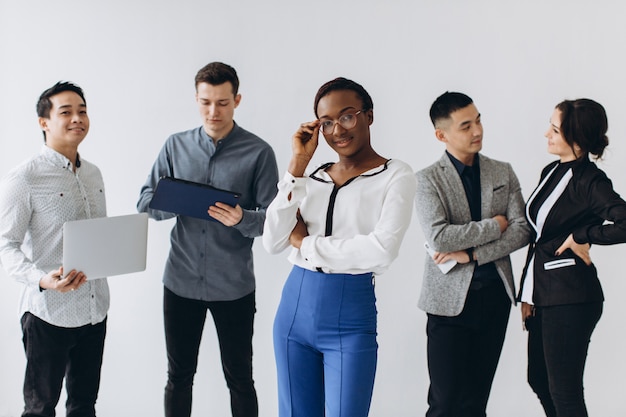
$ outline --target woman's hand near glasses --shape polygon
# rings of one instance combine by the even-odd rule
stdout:
[[[292,157],[287,170],[295,177],[302,177],[318,145],[320,123],[319,119],[314,121],[303,123],[292,137]]]

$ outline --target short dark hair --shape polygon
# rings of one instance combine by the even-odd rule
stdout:
[[[86,105],[86,102],[82,88],[70,82],[64,81],[60,81],[43,92],[39,98],[36,107],[38,117],[49,119],[52,107],[52,103],[50,99],[52,97],[63,92],[68,91],[76,93],[83,101]],[[43,131],[44,142],[46,142],[46,135],[45,131]]]
[[[195,77],[195,86],[197,90],[197,85],[204,82],[215,86],[220,85],[226,82],[231,82],[233,95],[237,95],[239,87],[239,80],[236,72],[234,68],[221,62],[213,62],[206,65],[198,71]]]
[[[70,82],[65,82],[59,81],[53,86],[44,91],[40,96],[36,106],[37,113],[38,117],[49,118],[52,105],[50,98],[58,94],[67,91],[77,93],[86,105],[86,102],[83,91],[80,87]]]
[[[437,125],[440,121],[449,119],[452,113],[456,111],[464,108],[473,103],[473,100],[468,96],[462,93],[456,92],[450,92],[446,91],[435,100],[431,106],[430,111],[430,117],[434,127],[437,128]]]
[[[347,90],[354,91],[360,98],[362,102],[362,110],[369,110],[373,109],[373,102],[371,97],[367,91],[359,84],[343,77],[339,77],[327,82],[320,87],[314,99],[314,113],[316,117],[318,117],[317,108],[320,100],[331,92],[339,90]]]
[[[565,100],[557,105],[556,109],[560,110],[561,114],[561,123],[560,130],[563,137],[567,144],[574,150],[574,145],[578,145],[583,153],[579,158],[585,157],[589,154],[595,155],[596,159],[600,159],[609,142],[606,135],[608,128],[608,121],[605,109],[602,105],[590,99],[584,98],[573,100]]]

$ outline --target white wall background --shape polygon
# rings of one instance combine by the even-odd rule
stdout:
[[[431,102],[445,90],[460,90],[472,96],[483,115],[485,130],[484,154],[513,163],[527,198],[535,185],[541,168],[553,158],[546,153],[543,135],[554,105],[565,98],[592,97],[607,107],[611,145],[601,166],[614,181],[615,188],[626,195],[626,145],[624,87],[626,30],[623,21],[626,8],[619,0],[473,1],[438,0],[284,1],[90,1],[0,0],[0,175],[39,150],[41,143],[34,107],[40,93],[60,79],[74,81],[85,89],[92,125],[80,154],[100,166],[106,183],[109,215],[133,213],[141,184],[168,134],[201,125],[194,101],[194,77],[198,68],[218,59],[234,66],[240,75],[243,100],[236,113],[236,121],[274,145],[281,172],[287,167],[291,134],[301,122],[311,120],[313,95],[322,83],[341,74],[363,84],[375,100],[375,119],[372,135],[375,148],[384,156],[403,159],[417,170],[438,159],[444,148],[435,138],[427,115]],[[148,270],[137,274],[110,278],[112,298],[98,411],[100,416],[162,416],[162,393],[167,375],[161,308],[161,273],[169,247],[168,235],[172,222],[150,222]],[[400,256],[391,269],[377,280],[380,356],[371,416],[413,416],[425,413],[428,382],[425,352],[425,314],[416,308],[424,257],[423,236],[415,220],[408,231]],[[605,314],[592,338],[585,381],[589,414],[608,416],[626,415],[624,392],[626,377],[623,295],[626,291],[623,268],[624,246],[592,248],[606,294]],[[285,254],[270,257],[257,242],[255,252],[258,290],[255,335],[255,375],[262,417],[277,416],[276,382],[271,336],[272,320],[289,267]],[[540,404],[525,382],[525,340],[518,309],[514,309],[488,409],[491,416],[541,416]],[[0,416],[18,416],[22,407],[21,388],[25,363],[16,308],[20,287],[2,272],[0,278]],[[214,327],[206,326],[195,389],[193,416],[229,416],[228,396],[219,363]],[[519,278],[525,251],[514,253],[514,266]],[[333,157],[322,144],[316,163]]]

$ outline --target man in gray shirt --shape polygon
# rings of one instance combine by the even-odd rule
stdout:
[[[215,222],[178,215],[171,236],[171,247],[164,273],[164,318],[168,365],[168,379],[165,391],[165,417],[185,417],[191,414],[193,380],[197,367],[198,353],[207,310],[211,312],[215,324],[220,347],[223,370],[230,393],[233,417],[254,417],[258,415],[257,399],[252,376],[252,339],[255,308],[255,283],[252,254],[253,238],[262,234],[266,208],[275,197],[278,173],[274,152],[266,142],[237,125],[233,120],[234,111],[242,99],[238,91],[239,81],[235,70],[226,64],[213,62],[200,69],[195,78],[197,103],[203,123],[200,127],[170,136],[163,147],[141,192],[137,208],[157,220],[172,218],[176,214],[150,209],[149,205],[160,177],[167,176],[202,183],[242,194],[238,204],[234,207],[221,203],[209,207],[208,214]]]

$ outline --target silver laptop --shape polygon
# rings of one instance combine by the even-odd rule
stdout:
[[[63,227],[63,261],[64,273],[67,273],[73,269],[81,271],[86,275],[88,280],[142,271],[146,269],[148,217],[146,213],[79,220],[66,222]]]

